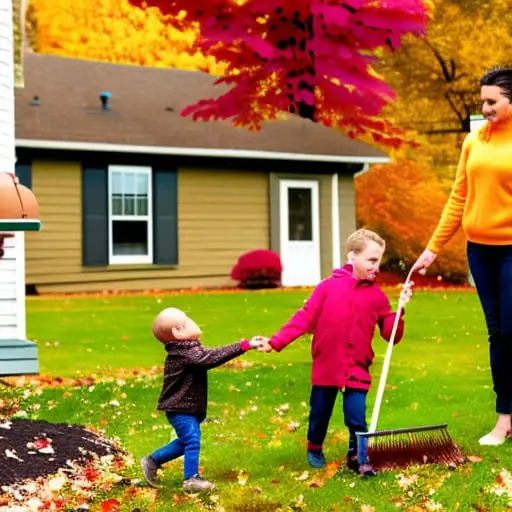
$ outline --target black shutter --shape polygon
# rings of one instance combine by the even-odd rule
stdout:
[[[32,169],[31,164],[19,164],[17,163],[15,167],[15,172],[18,179],[20,183],[30,189],[32,188]]]
[[[178,263],[178,239],[177,198],[177,172],[157,169],[153,171],[153,226],[154,248],[154,263],[164,265],[173,265]]]
[[[107,167],[90,167],[84,166],[82,170],[82,219],[83,223],[82,240],[82,254],[84,266],[104,266],[108,265],[108,176]]]

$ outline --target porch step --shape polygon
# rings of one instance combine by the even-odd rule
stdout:
[[[0,376],[34,375],[39,373],[39,366],[37,348],[36,344],[31,341],[20,339],[0,339]]]

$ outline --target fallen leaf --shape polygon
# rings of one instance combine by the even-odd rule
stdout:
[[[299,481],[303,481],[307,479],[309,476],[309,475],[308,471],[304,471],[302,474],[295,478],[295,480]]]
[[[114,499],[110,499],[101,503],[100,508],[101,506],[101,512],[117,512],[119,511],[120,503],[118,500]]]
[[[55,477],[50,479],[48,483],[48,486],[50,490],[54,491],[58,491],[62,489],[66,482],[66,478],[63,476],[57,476]]]
[[[45,438],[39,438],[32,442],[27,443],[27,448],[36,450],[40,453],[45,454],[55,454],[54,450],[52,446],[52,439],[44,437]]]
[[[23,460],[17,456],[16,451],[14,450],[5,449],[5,454],[7,458],[11,458],[17,460],[21,462],[23,462]]]
[[[337,473],[340,466],[340,462],[331,462],[326,465],[325,472],[325,477],[326,479],[330,479]]]
[[[240,472],[237,477],[237,480],[240,485],[246,485],[247,482],[249,478],[249,474],[242,472]]]

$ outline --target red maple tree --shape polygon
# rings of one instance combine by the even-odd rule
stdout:
[[[398,49],[405,34],[422,35],[426,27],[427,10],[423,0],[247,0],[243,2],[235,0],[129,0],[133,5],[143,8],[158,8],[170,23],[185,29],[195,24],[199,25],[200,35],[197,43],[203,53],[227,64],[226,74],[215,82],[233,87],[215,99],[205,99],[184,109],[182,115],[192,115],[195,120],[233,119],[234,124],[259,129],[262,121],[275,118],[279,112],[288,112],[326,125],[340,128],[352,137],[368,134],[377,142],[394,146],[400,145],[400,130],[378,117],[384,106],[394,98],[394,91],[372,70],[382,49]]]

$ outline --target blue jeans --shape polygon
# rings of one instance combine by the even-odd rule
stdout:
[[[311,391],[308,436],[308,450],[313,451],[320,451],[326,436],[328,427],[338,393],[340,391],[338,387],[322,386],[313,386]],[[367,391],[350,388],[346,388],[343,392],[343,404],[344,422],[349,431],[349,435],[348,456],[352,456],[357,454],[357,437],[356,432],[367,432],[366,413],[366,401]]]
[[[183,455],[184,455],[184,479],[186,480],[199,474],[199,465],[200,443],[201,438],[200,423],[205,419],[193,415],[185,414],[165,413],[169,422],[175,429],[177,436],[173,441],[153,452],[150,456],[157,465],[160,466]]]
[[[489,339],[490,361],[494,389],[496,396],[496,413],[501,414],[512,414],[512,245],[502,246],[485,245],[468,242],[467,251],[469,266],[474,280],[486,320]]]

